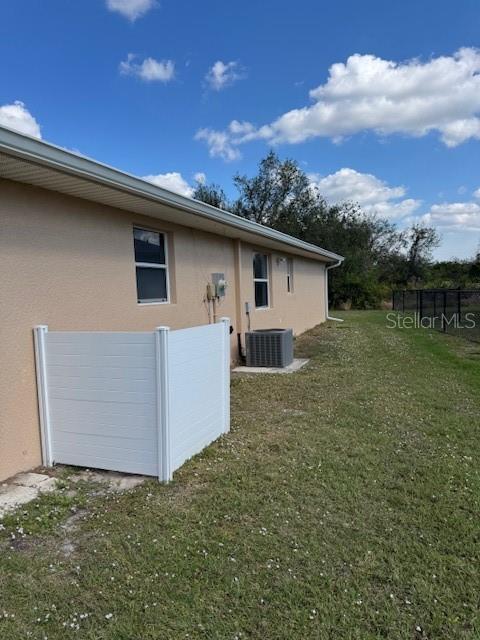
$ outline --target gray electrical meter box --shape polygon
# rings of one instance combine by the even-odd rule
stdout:
[[[219,297],[224,297],[226,292],[226,288],[225,273],[212,273],[212,282],[215,287],[216,295]]]

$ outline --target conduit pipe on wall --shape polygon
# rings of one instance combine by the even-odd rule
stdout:
[[[326,319],[335,321],[339,322],[343,322],[345,320],[338,318],[329,315],[328,287],[328,271],[341,265],[344,259],[342,259],[331,265],[325,267],[326,272],[325,281],[325,301]]]

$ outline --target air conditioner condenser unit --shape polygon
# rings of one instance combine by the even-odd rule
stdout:
[[[279,329],[275,328],[271,329],[250,331],[245,334],[246,354],[246,365],[249,367],[275,367],[282,368],[287,366],[293,362],[293,333],[292,329]]]

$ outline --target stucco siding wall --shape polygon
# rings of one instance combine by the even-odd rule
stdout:
[[[292,327],[296,335],[324,320],[324,266],[316,261],[294,257],[294,293],[286,294],[286,264],[276,259],[288,254],[270,254],[271,309],[255,311],[252,264],[253,248],[230,239],[149,218],[45,190],[0,179],[0,338],[1,356],[0,379],[0,480],[41,464],[32,329],[35,325],[46,324],[53,330],[89,330],[148,331],[160,325],[181,328],[207,323],[209,319],[204,299],[206,285],[214,272],[223,272],[229,285],[226,296],[217,309],[217,317],[229,316],[235,329],[231,337],[234,357],[237,344],[236,334],[244,332],[247,326],[244,304],[248,299],[252,306],[251,329],[277,326]],[[139,305],[137,299],[132,229],[134,225],[165,232],[168,239],[171,304]]]
[[[251,330],[277,327],[282,328],[292,328],[295,336],[325,320],[325,267],[322,263],[285,253],[269,252],[264,249],[247,245],[242,245],[242,264],[241,287],[243,300],[251,302]],[[269,258],[269,291],[270,303],[269,308],[261,309],[255,309],[255,302],[253,272],[253,256],[256,252],[268,254]],[[287,293],[287,258],[291,258],[293,262],[293,292]],[[244,314],[242,331],[247,330],[247,320]]]

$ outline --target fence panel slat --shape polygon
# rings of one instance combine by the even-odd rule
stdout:
[[[205,446],[214,440],[226,430],[226,421],[225,398],[227,383],[225,369],[225,322],[197,327],[187,330],[171,332],[169,345],[170,403],[172,462],[173,469],[178,468],[183,462],[202,450]]]
[[[34,332],[38,395],[44,465],[60,463],[156,476],[167,483],[177,467],[229,429],[230,411],[230,342],[228,317],[219,323],[175,331],[160,326],[153,332],[49,332],[47,327],[37,327]]]

